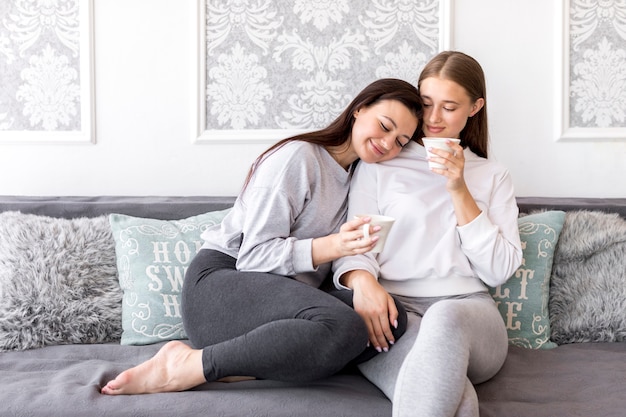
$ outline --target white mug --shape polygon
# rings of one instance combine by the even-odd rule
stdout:
[[[392,226],[395,221],[396,220],[392,217],[382,215],[372,214],[359,214],[354,217],[360,218],[365,217],[370,217],[371,221],[363,225],[363,231],[365,239],[370,237],[369,226],[380,226],[381,228],[378,232],[374,233],[380,237],[371,251],[373,253],[379,253],[382,251],[386,241],[386,239]]]
[[[438,157],[429,151],[429,148],[436,148],[445,150],[452,153],[452,149],[448,146],[446,142],[450,141],[457,144],[460,143],[460,139],[454,138],[445,138],[427,137],[422,138],[422,142],[426,150],[428,157]],[[430,168],[440,168],[444,170],[445,166],[436,162],[428,161]]]

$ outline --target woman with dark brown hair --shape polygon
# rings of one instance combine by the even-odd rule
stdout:
[[[243,189],[230,212],[220,224],[203,232],[204,245],[189,266],[183,287],[182,304],[183,325],[193,348],[180,341],[168,342],[152,359],[122,373],[102,388],[102,394],[131,394],[186,390],[203,383],[241,375],[257,378],[291,381],[305,381],[332,375],[365,351],[368,341],[374,353],[386,351],[402,331],[406,316],[390,296],[387,317],[380,322],[366,325],[350,306],[319,288],[330,271],[332,261],[343,256],[364,253],[375,245],[377,238],[363,238],[362,226],[367,220],[346,220],[348,190],[354,166],[360,161],[374,163],[392,159],[415,137],[422,111],[421,102],[415,86],[400,80],[384,78],[366,87],[337,119],[324,129],[282,140],[262,154],[252,166]]]

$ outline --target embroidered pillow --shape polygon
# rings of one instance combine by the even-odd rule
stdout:
[[[533,349],[549,349],[557,346],[550,339],[551,332],[550,328],[549,303],[550,279],[555,249],[565,220],[565,211],[544,211],[518,218],[518,224],[523,252],[522,264],[504,285],[489,289],[505,322],[510,344]]]
[[[220,222],[230,209],[226,209],[178,220],[160,220],[134,217],[120,214],[111,214],[109,219],[114,239],[120,285],[123,291],[121,345],[141,345],[170,340],[187,338],[183,328],[180,307],[180,297],[185,273],[189,264],[202,245],[201,235],[204,230]]]

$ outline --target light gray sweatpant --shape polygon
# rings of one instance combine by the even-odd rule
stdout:
[[[429,298],[396,297],[404,304],[409,315],[407,331],[386,354],[377,356],[358,366],[362,373],[393,401],[393,417],[429,417],[478,416],[478,400],[473,385],[488,380],[496,374],[503,364],[507,353],[508,345],[506,328],[493,300],[488,293],[474,293],[460,296]]]

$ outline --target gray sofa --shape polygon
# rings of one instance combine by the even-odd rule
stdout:
[[[26,293],[32,285],[40,285],[16,273],[9,277],[11,259],[0,252],[0,314],[0,341],[5,351],[0,354],[0,416],[316,416],[391,416],[391,403],[379,390],[354,370],[348,370],[326,379],[304,384],[261,380],[227,383],[211,382],[187,392],[115,397],[100,395],[99,388],[107,381],[123,370],[152,356],[164,342],[138,346],[120,345],[119,318],[108,313],[119,314],[119,305],[106,310],[106,302],[93,302],[100,309],[90,314],[106,317],[95,331],[100,339],[76,324],[76,333],[84,333],[86,338],[77,340],[72,336],[72,315],[51,326],[49,337],[54,343],[40,343],[38,334],[25,332],[26,320],[31,320],[33,328],[45,325],[44,317],[29,316],[37,303],[37,294],[21,299],[21,305],[7,305],[9,298],[20,298],[8,290],[11,283]],[[564,416],[626,416],[626,230],[612,227],[602,232],[612,238],[600,249],[591,243],[599,232],[578,227],[583,218],[572,215],[584,210],[599,213],[619,213],[608,220],[617,225],[626,218],[626,199],[583,199],[519,198],[518,203],[523,213],[542,209],[568,211],[561,238],[582,239],[581,250],[588,250],[567,262],[579,262],[578,272],[586,269],[585,263],[600,250],[609,249],[623,253],[619,261],[602,262],[602,279],[588,291],[595,291],[602,310],[581,312],[581,316],[606,320],[588,328],[568,330],[553,317],[553,334],[558,331],[562,342],[553,349],[530,349],[512,345],[503,368],[492,380],[477,386],[482,416]],[[120,213],[137,217],[173,220],[231,207],[233,200],[229,197],[37,197],[0,196],[0,213],[12,211],[55,218],[94,218],[111,213]],[[558,251],[567,244],[560,240],[555,253],[555,266],[570,255]],[[53,230],[52,234],[65,242],[73,242],[67,231],[59,232]],[[565,285],[566,278],[553,270],[552,284]],[[27,349],[9,348],[13,344],[39,343],[44,345]],[[0,236],[0,249],[14,242]],[[615,288],[604,288],[607,282],[615,282]],[[23,339],[8,340],[9,336],[16,334]],[[28,252],[27,248],[17,248],[17,254]],[[79,297],[99,297],[91,292]],[[20,309],[22,316],[8,316]],[[101,253],[111,248],[102,244]],[[36,265],[35,260],[29,259],[27,265]],[[588,276],[589,281],[596,281],[596,276]],[[561,312],[569,306],[558,305]]]

